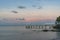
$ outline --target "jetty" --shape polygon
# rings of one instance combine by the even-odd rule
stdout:
[[[36,30],[47,31],[56,31],[56,29],[52,28],[56,25],[28,25],[24,28],[32,30]]]

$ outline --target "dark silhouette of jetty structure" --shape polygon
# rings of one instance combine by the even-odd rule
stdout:
[[[47,31],[55,31],[57,29],[52,28],[56,25],[28,25],[24,28],[28,29],[35,30]]]

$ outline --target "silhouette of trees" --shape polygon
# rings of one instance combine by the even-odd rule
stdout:
[[[55,24],[60,24],[60,16],[58,17],[57,18]]]
[[[57,18],[55,23],[55,27],[53,28],[58,29],[60,29],[60,16],[58,17]]]

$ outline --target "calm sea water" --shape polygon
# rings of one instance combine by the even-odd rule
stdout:
[[[34,31],[27,29],[26,30],[24,26],[3,26],[5,27],[1,26],[0,27],[0,40],[60,40],[60,32],[44,32]]]

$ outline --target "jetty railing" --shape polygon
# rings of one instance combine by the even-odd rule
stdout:
[[[29,29],[34,30],[32,29],[37,30],[35,29],[42,30],[52,30],[52,31],[57,29],[52,28],[56,25],[28,25],[24,28]]]

